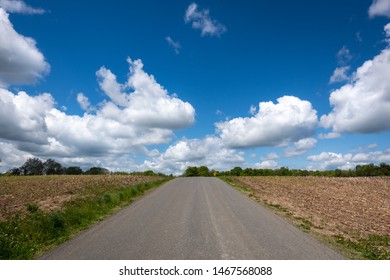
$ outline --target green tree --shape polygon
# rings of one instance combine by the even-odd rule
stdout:
[[[55,175],[64,174],[64,170],[65,171],[61,164],[52,159],[48,159],[47,161],[43,163],[43,174],[48,175],[52,175],[57,174]]]
[[[65,173],[68,175],[79,175],[83,174],[83,172],[81,168],[76,166],[73,166],[69,167],[65,169]]]
[[[240,176],[242,172],[243,171],[241,167],[234,167],[230,172],[232,176]]]
[[[390,176],[390,165],[387,164],[383,162],[382,163],[381,162],[379,166],[380,170],[381,176]]]
[[[36,158],[30,158],[24,163],[20,169],[21,169],[21,173],[24,175],[42,175],[43,173],[44,166],[42,161],[40,159]]]
[[[188,166],[186,170],[183,175],[186,177],[192,177],[199,176],[198,169],[199,168],[192,166]]]
[[[282,176],[287,176],[291,175],[290,170],[286,167],[282,167],[278,170],[275,170],[276,174]]]
[[[147,170],[143,172],[143,175],[146,176],[152,176],[157,175],[151,170]]]
[[[198,176],[202,176],[205,177],[210,176],[210,174],[209,170],[207,166],[200,166],[198,169]]]
[[[93,175],[98,175],[109,174],[109,170],[105,168],[99,167],[91,167],[87,172],[86,170],[86,174]]]
[[[336,169],[334,173],[335,175],[335,177],[341,177],[342,175],[342,171],[340,169]]]

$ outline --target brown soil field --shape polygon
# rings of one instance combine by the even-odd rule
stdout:
[[[107,190],[107,187],[123,187],[155,181],[161,179],[161,177],[155,176],[112,175],[111,175],[62,175],[58,176],[0,176],[0,220],[7,220],[16,213],[24,214],[27,210],[27,205],[32,204],[37,204],[40,210],[47,211],[60,210],[66,202],[80,198],[96,195],[99,191],[103,192]]]
[[[252,195],[258,200],[274,208],[279,208],[285,211],[288,215],[309,221],[312,225],[311,230],[327,236],[340,234],[349,238],[360,236],[364,237],[372,234],[384,236],[390,236],[390,177],[350,178],[306,177],[234,177],[240,182],[250,187]]]

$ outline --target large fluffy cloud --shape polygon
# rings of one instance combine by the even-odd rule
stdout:
[[[321,116],[321,124],[327,128],[332,127],[334,132],[367,133],[371,133],[390,130],[390,95],[390,81],[389,77],[390,69],[390,47],[386,47],[382,52],[371,60],[366,61],[354,74],[352,82],[341,87],[331,93],[330,100],[333,110],[327,115]],[[389,38],[390,36],[390,23],[384,28]]]
[[[53,109],[54,101],[51,95],[46,93],[38,96],[30,96],[25,92],[20,92],[15,94],[5,89],[0,89],[0,138],[24,142],[31,142],[39,144],[43,144],[47,143],[47,129],[46,118],[48,113]]]
[[[186,23],[192,23],[192,28],[201,30],[201,35],[203,36],[207,35],[212,36],[219,36],[225,32],[226,32],[226,27],[222,24],[215,20],[211,18],[209,14],[209,10],[199,10],[197,3],[191,3],[188,7],[185,13],[185,17],[184,18]]]
[[[87,97],[81,93],[77,95],[77,101],[86,111],[83,116],[75,115],[69,115],[57,108],[53,97],[47,93],[35,96],[31,96],[24,92],[14,93],[5,89],[0,89],[0,138],[12,144],[19,150],[43,157],[63,157],[67,158],[118,155],[128,154],[134,152],[146,153],[146,146],[165,143],[172,139],[174,129],[187,127],[193,123],[195,111],[190,104],[172,96],[156,82],[154,78],[143,71],[141,60],[134,62],[129,60],[131,66],[129,79],[126,85],[119,85],[110,70],[103,68],[97,72],[102,90],[106,93],[109,99],[103,102],[96,108],[91,105]],[[133,92],[127,93],[123,91],[132,88]]]
[[[146,127],[177,129],[185,128],[194,123],[194,116],[195,110],[188,102],[184,102],[176,97],[169,95],[166,89],[156,82],[155,78],[144,71],[142,61],[138,60],[132,61],[129,57],[128,61],[130,65],[130,75],[126,84],[119,84],[116,79],[116,76],[109,70],[103,67],[97,72],[99,83],[102,89],[111,99],[110,110],[112,112],[120,108],[124,108],[119,117],[127,122],[133,122]],[[127,93],[128,90],[133,92]]]
[[[9,20],[8,14],[0,7],[0,87],[5,87],[11,84],[30,84],[35,82],[49,72],[50,68],[43,55],[36,47],[36,42],[31,38],[18,34],[14,29],[12,24]]]
[[[262,146],[276,146],[285,145],[290,142],[294,142],[304,138],[309,137],[314,134],[318,122],[316,110],[313,109],[311,103],[293,96],[284,96],[277,99],[278,103],[268,102],[259,102],[259,111],[252,117],[240,118],[236,118],[229,121],[216,123],[217,131],[224,143],[230,147],[236,148],[240,148]]]
[[[370,164],[373,163],[378,164],[382,162],[390,162],[390,149],[382,151],[377,151],[365,153],[358,153],[354,154],[350,153],[344,154],[340,153],[328,152],[322,152],[316,155],[312,155],[307,158],[314,164],[308,167],[314,169],[324,170],[331,169],[344,169],[342,170],[354,169],[358,165]]]
[[[215,136],[207,136],[202,139],[183,139],[168,147],[164,153],[150,160],[145,161],[141,169],[151,169],[168,174],[170,173],[181,174],[189,166],[200,166],[204,165],[209,167],[210,169],[223,170],[231,169],[235,166],[242,165],[245,161],[241,153],[233,149],[227,148],[219,138]]]
[[[55,108],[53,97],[48,93],[36,96],[29,96],[24,92],[14,93],[0,88],[0,138],[13,141],[19,149],[36,155],[64,157],[87,156],[99,156],[112,153],[120,153],[133,150],[145,145],[161,144],[169,141],[172,136],[172,130],[166,128],[144,127],[133,122],[129,123],[119,117],[124,111],[114,106],[109,102],[105,103],[95,114],[86,113],[82,116],[74,115],[69,115]]]
[[[11,169],[12,168],[20,166],[29,158],[33,157],[30,153],[24,152],[17,149],[12,143],[0,141],[0,173],[2,173]]]

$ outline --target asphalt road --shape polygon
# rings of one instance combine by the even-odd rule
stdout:
[[[139,260],[154,259],[291,259],[342,259],[342,256],[285,221],[260,205],[226,184],[217,178],[177,178],[167,183],[123,210],[87,230],[45,255],[40,259],[135,259]]]

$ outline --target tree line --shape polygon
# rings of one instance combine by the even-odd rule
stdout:
[[[181,176],[188,177],[195,177],[199,176],[203,177],[214,176],[315,176],[338,177],[355,177],[362,176],[366,177],[375,176],[390,176],[390,165],[383,162],[378,165],[371,164],[363,165],[357,165],[355,169],[345,170],[339,170],[341,169],[319,171],[296,169],[290,169],[287,167],[282,167],[278,169],[260,169],[235,167],[227,171],[217,171],[213,169],[211,170],[206,166],[189,166]],[[65,167],[53,159],[49,159],[44,161],[38,158],[29,158],[22,166],[11,169],[5,174],[10,175],[76,175],[87,174],[91,175],[112,174],[126,175],[161,176],[166,176],[165,174],[159,173],[149,170],[142,172],[115,172],[111,173],[108,169],[101,167],[92,167],[85,171],[83,171],[80,167],[76,166]]]
[[[84,172],[80,167],[76,166],[65,167],[53,159],[49,159],[44,161],[38,158],[29,158],[22,166],[11,169],[8,174],[17,176],[18,175],[24,175],[28,176],[39,175],[74,175],[89,174],[93,175],[102,174],[106,174],[110,173],[108,169],[100,167],[92,167]]]
[[[296,169],[290,169],[287,167],[282,167],[278,169],[260,169],[235,167],[228,171],[221,171],[209,170],[207,166],[202,166],[198,167],[194,166],[190,166],[184,171],[183,175],[184,177],[205,176],[203,177],[212,176],[315,176],[338,177],[357,177],[362,176],[366,177],[375,176],[390,176],[390,165],[381,162],[378,166],[373,164],[362,165],[358,165],[354,168],[356,169],[344,170],[339,169],[319,171]]]
[[[81,174],[92,175],[117,174],[122,175],[133,175],[156,176],[154,175],[162,176],[166,176],[161,173],[157,173],[157,174],[150,170],[143,172],[134,172],[130,173],[124,172],[116,172],[112,173],[106,168],[93,166],[84,172],[79,166],[73,166],[65,167],[53,159],[47,159],[45,162],[38,158],[29,158],[22,166],[13,168],[6,173],[8,175],[12,175],[16,176],[23,175],[29,176],[46,175],[83,175]]]

